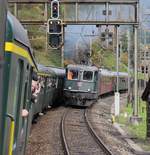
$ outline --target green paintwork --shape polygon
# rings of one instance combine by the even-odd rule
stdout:
[[[65,89],[69,89],[67,88],[71,87],[71,90],[88,91],[89,88],[91,92],[92,91],[96,91],[95,83],[93,82],[82,81],[72,80],[66,80],[65,83]]]
[[[6,28],[7,32],[6,30],[6,41],[8,42],[12,42],[14,39],[13,35],[13,31],[11,23],[8,19],[7,21]]]

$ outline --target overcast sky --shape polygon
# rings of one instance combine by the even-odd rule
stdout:
[[[146,7],[150,7],[150,0],[140,0],[140,3],[144,5]]]

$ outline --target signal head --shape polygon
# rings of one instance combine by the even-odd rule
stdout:
[[[54,18],[52,19],[56,18],[55,19],[58,18],[59,18],[59,1],[57,0],[53,0],[51,3],[51,18]]]

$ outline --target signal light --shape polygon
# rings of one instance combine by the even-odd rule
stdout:
[[[111,32],[102,32],[101,35],[101,41],[105,41],[106,39],[111,40],[113,40],[113,33]],[[111,44],[111,43],[110,42],[110,44]]]
[[[105,41],[106,37],[106,33],[104,32],[102,32],[101,35],[101,40],[104,41]]]
[[[59,1],[57,0],[53,0],[51,3],[51,18],[56,18],[54,19],[59,18]]]
[[[108,35],[109,38],[112,38],[113,37],[113,33],[111,32],[109,32]]]
[[[48,22],[48,33],[53,34],[61,34],[62,32],[62,23],[61,25],[62,21],[59,19],[49,19]]]
[[[109,45],[113,45],[113,41],[109,41]]]
[[[51,48],[56,49],[60,48],[62,44],[62,23],[61,25],[62,21],[59,19],[49,19],[48,22],[48,32],[47,30],[48,36],[48,43],[50,47],[51,45]]]

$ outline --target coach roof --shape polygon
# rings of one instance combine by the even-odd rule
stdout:
[[[10,41],[15,40],[21,43],[27,47],[30,48],[30,49],[32,52],[31,47],[30,42],[29,42],[27,30],[25,30],[25,29],[21,24],[16,17],[15,17],[9,12],[8,11],[7,20],[8,18],[7,22],[8,20],[7,27],[7,37],[6,35],[7,41]]]

